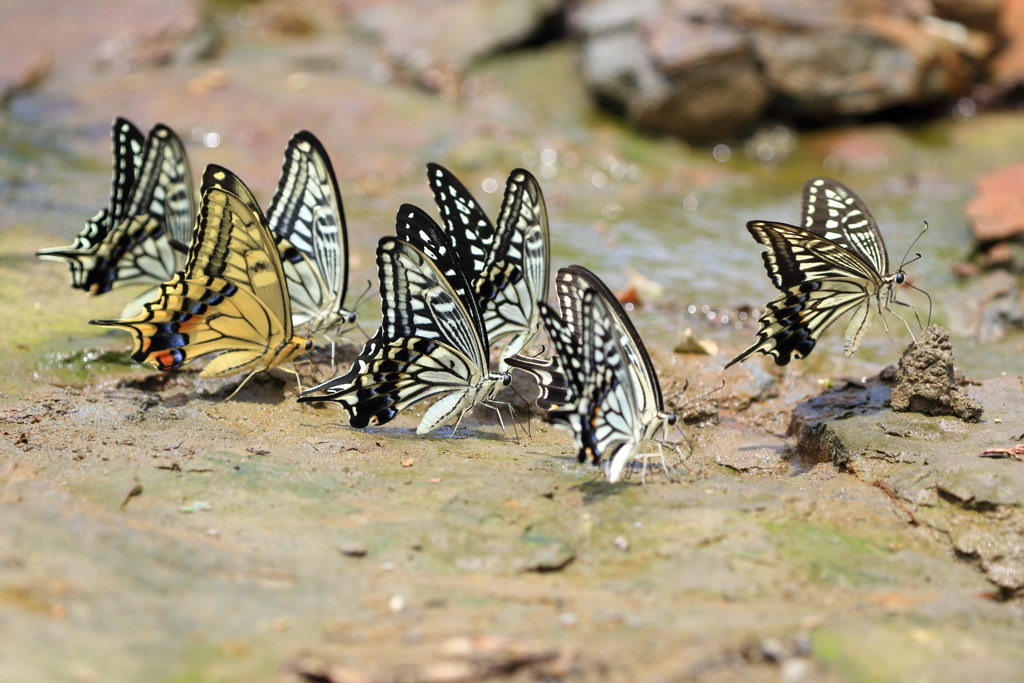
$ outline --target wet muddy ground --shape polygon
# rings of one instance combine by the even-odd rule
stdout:
[[[1015,680],[1022,674],[1019,590],[1024,583],[1020,512],[1024,463],[975,457],[985,448],[1014,443],[1024,400],[1022,380],[1010,376],[966,388],[987,407],[982,424],[890,412],[881,405],[888,388],[879,381],[840,383],[824,393],[816,377],[755,362],[729,374],[727,385],[685,430],[694,451],[667,477],[656,470],[614,486],[576,463],[567,436],[533,417],[518,443],[505,435],[488,410],[478,409],[457,432],[416,437],[417,411],[380,430],[351,431],[338,410],[303,408],[287,375],[258,377],[229,402],[218,402],[230,389],[187,372],[171,376],[121,368],[125,344],[117,337],[87,337],[75,321],[104,306],[99,298],[59,313],[21,304],[33,295],[54,302],[64,295],[64,282],[32,259],[38,238],[15,235],[4,255],[4,287],[3,318],[38,333],[20,342],[6,332],[0,476],[3,678],[13,680],[317,681],[584,680],[717,681]],[[654,350],[664,387],[717,384],[725,359]],[[302,370],[308,381],[331,370],[327,361]]]
[[[371,82],[354,48],[337,48],[338,35],[326,30],[302,41],[238,34],[214,62],[117,72],[62,69],[4,113],[0,282],[0,679],[54,681],[325,681],[332,682],[517,680],[713,682],[1019,681],[1024,677],[1024,498],[1024,461],[977,457],[984,449],[1012,447],[1024,438],[1023,338],[986,305],[1002,296],[997,282],[957,284],[947,269],[970,245],[955,208],[970,191],[964,176],[1010,156],[1024,125],[1004,114],[946,131],[941,150],[888,126],[810,135],[791,165],[720,164],[707,151],[635,135],[588,108],[572,78],[572,58],[561,46],[480,66],[478,97],[453,103],[406,86]],[[69,289],[64,266],[36,261],[34,250],[67,242],[106,197],[109,121],[116,115],[222,135],[219,147],[189,146],[194,172],[213,160],[239,172],[265,201],[273,190],[284,141],[305,126],[323,138],[342,182],[354,253],[352,290],[372,275],[372,248],[403,200],[430,206],[420,169],[426,160],[441,160],[475,184],[525,162],[522,150],[572,150],[578,164],[542,181],[551,211],[556,266],[580,261],[625,288],[630,265],[667,288],[636,313],[667,395],[691,385],[674,403],[687,417],[685,458],[667,475],[656,468],[614,486],[575,462],[568,436],[521,412],[530,434],[506,435],[490,410],[477,409],[454,434],[414,435],[423,406],[377,430],[350,430],[340,409],[298,405],[294,380],[284,373],[259,376],[227,403],[232,383],[199,380],[195,369],[167,376],[127,364],[127,336],[103,333],[84,322],[117,313],[133,291],[91,298]],[[931,202],[941,202],[930,262],[921,269],[968,379],[960,388],[985,406],[981,423],[890,411],[890,385],[876,375],[900,356],[880,328],[849,361],[834,331],[806,362],[779,369],[761,357],[723,373],[722,366],[754,336],[752,324],[722,324],[721,313],[760,302],[767,286],[754,243],[741,250],[720,235],[752,218],[794,219],[800,185],[834,149],[855,149],[854,159],[891,158],[883,177],[850,171],[906,246]],[[604,154],[643,168],[642,179],[595,186]],[[712,357],[671,351],[686,326],[723,347]],[[322,355],[299,367],[305,384],[330,375],[330,363]],[[917,163],[927,165],[912,194],[887,189]],[[373,298],[359,310],[371,329],[377,312]],[[725,388],[693,404],[685,400],[722,384]],[[700,211],[677,208],[698,195]],[[492,213],[498,198],[480,194]]]

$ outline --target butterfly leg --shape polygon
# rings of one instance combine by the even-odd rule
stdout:
[[[917,310],[913,305],[898,300],[894,298],[889,303],[911,308],[917,321],[922,330],[926,327]],[[887,307],[886,309],[891,313],[897,317],[900,317]],[[910,329],[908,324],[908,330]],[[913,335],[912,330],[911,333]]]
[[[500,402],[488,400],[480,404],[496,411],[501,427],[505,435],[518,445],[520,442],[516,425],[516,419],[515,412],[509,402]],[[503,421],[500,408],[502,406],[506,407],[509,411],[513,421],[512,422],[515,436],[509,435]]]
[[[282,366],[278,366],[281,370],[289,373],[294,375],[296,379],[299,394],[303,393],[303,387],[301,382],[301,378],[299,374],[296,370]]]
[[[241,383],[228,396],[221,400],[217,403],[222,403],[227,401],[234,397],[245,385],[259,370],[256,370],[249,373]]]
[[[468,407],[463,409],[460,414],[459,417],[448,438],[450,440],[453,438],[465,415],[473,406]]]

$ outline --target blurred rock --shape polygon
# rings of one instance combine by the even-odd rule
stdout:
[[[584,78],[597,98],[607,105],[624,111],[627,116],[642,127],[667,132],[691,139],[710,139],[739,133],[760,117],[771,95],[763,83],[748,42],[738,29],[721,22],[711,14],[671,11],[657,2],[636,3],[607,1],[584,3],[571,15],[573,30],[583,35],[582,69]]]
[[[542,29],[546,21],[559,13],[563,4],[562,0],[443,0],[432,2],[421,0],[392,0],[388,2],[359,4],[350,10],[356,27],[377,40],[387,60],[405,67],[427,80],[426,85],[434,87],[438,77],[431,72],[450,73],[457,77],[475,60],[528,39]]]
[[[55,0],[41,0],[33,3],[4,3],[0,10],[0,42],[4,47],[4,58],[0,67],[0,98],[32,85],[50,72],[73,72],[98,65],[122,73],[142,65],[192,61],[209,54],[217,44],[217,33],[204,18],[203,5],[196,0],[87,0],[82,2],[66,3]]]
[[[1024,235],[1024,193],[1020,192],[1024,184],[1024,164],[1017,164],[999,170],[991,174],[978,178],[977,182],[978,192],[977,196],[965,206],[965,212],[975,238],[982,244],[990,243]]]
[[[960,95],[995,42],[991,37],[934,14],[929,2],[848,0],[826,3],[802,0],[774,3],[757,0],[718,0],[714,2],[591,0],[570,10],[570,28],[582,38],[582,74],[597,98],[609,107],[620,111],[640,126],[700,141],[739,134],[756,122],[769,105],[792,116],[816,119],[869,114],[893,107],[921,105]],[[984,25],[984,11],[977,9],[977,23]]]
[[[1011,86],[1024,80],[1024,0],[1003,0],[998,19],[998,31],[1000,36],[1005,42],[1005,46],[993,60],[991,65],[992,79],[997,84],[1007,87]]]
[[[956,22],[972,29],[993,33],[997,30],[1001,7],[1007,4],[1007,0],[931,0],[936,16],[946,20]]]
[[[998,269],[968,283],[959,294],[962,305],[950,306],[950,327],[962,334],[970,337],[980,343],[990,343],[998,340],[1013,328],[1024,329],[1024,301],[1019,280],[1005,270]]]

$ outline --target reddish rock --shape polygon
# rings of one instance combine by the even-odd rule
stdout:
[[[1004,168],[992,174],[980,177],[977,181],[978,194],[964,209],[975,238],[980,242],[985,243],[1004,240],[1024,233],[1024,163]]]
[[[1004,49],[992,60],[991,69],[993,79],[998,85],[1009,86],[1024,80],[1024,0],[1003,0],[998,22],[998,32],[1006,43]]]

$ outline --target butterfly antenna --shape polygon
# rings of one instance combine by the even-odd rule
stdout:
[[[909,254],[917,242],[925,233],[929,228],[929,223],[924,220],[924,227],[915,239],[907,249],[901,263],[900,268],[897,270],[901,272],[905,265],[914,261],[921,257],[920,253],[912,261],[906,261]]]
[[[372,288],[372,282],[368,278],[367,282],[367,286],[361,294],[357,298],[353,305],[351,311],[356,312],[364,301],[366,301]]]
[[[685,379],[683,388],[677,392],[668,397],[669,401],[673,400],[684,393],[685,393],[688,388],[689,384],[689,378]]]
[[[711,395],[723,389],[726,385],[726,381],[723,377],[722,384],[715,388],[689,399],[678,406],[676,411],[687,405]],[[673,399],[679,396],[686,390],[686,385],[682,390],[671,397]]]

